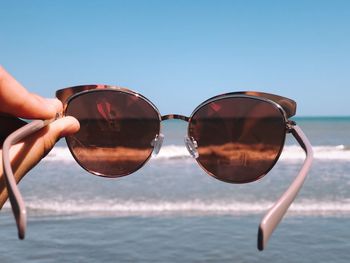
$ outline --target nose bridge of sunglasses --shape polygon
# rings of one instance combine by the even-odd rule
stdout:
[[[193,137],[185,136],[184,138],[184,142],[187,149],[190,155],[194,158],[198,158],[199,155],[197,150],[198,146],[196,141]],[[162,121],[173,120],[177,120],[184,121],[188,123],[190,119],[189,117],[183,115],[177,114],[170,114],[166,115],[163,115],[162,117]]]
[[[162,121],[175,119],[182,120],[187,122],[189,121],[189,117],[183,115],[177,114],[169,114],[167,115],[163,115],[161,118]]]

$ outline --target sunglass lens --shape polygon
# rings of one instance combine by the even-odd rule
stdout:
[[[150,157],[153,149],[153,142],[160,130],[160,121],[159,114],[151,104],[141,97],[126,92],[111,90],[98,90],[90,92],[84,93],[73,98],[69,102],[66,111],[66,115],[73,116],[80,122],[80,130],[75,134],[66,138],[67,143],[74,157],[81,166],[88,171],[98,175],[113,177],[118,177],[127,175],[139,169]]]
[[[197,160],[202,167],[211,175],[220,180],[233,183],[244,183],[254,181],[265,175],[274,165],[278,159],[283,147],[285,138],[286,130],[285,120],[282,111],[274,103],[257,98],[247,97],[230,97],[216,100],[203,105],[192,116],[190,121],[188,133],[197,143],[197,150],[199,155]]]

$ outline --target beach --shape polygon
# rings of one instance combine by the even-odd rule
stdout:
[[[269,208],[292,182],[302,165],[305,155],[291,135],[287,134],[286,144],[279,161],[269,173],[257,182],[236,185],[221,182],[207,175],[186,151],[183,141],[186,131],[186,123],[174,120],[162,123],[165,142],[158,156],[152,157],[146,165],[134,174],[119,179],[106,179],[89,174],[75,163],[63,141],[59,142],[46,158],[26,176],[20,186],[28,211],[28,228],[25,240],[18,240],[15,224],[8,202],[0,212],[0,234],[3,244],[0,248],[2,262],[233,262],[349,262],[350,258],[350,118],[332,118],[310,117],[294,119],[308,137],[314,147],[315,159],[307,179],[297,198],[272,236],[265,250],[260,253],[257,249],[257,233],[260,220]]]

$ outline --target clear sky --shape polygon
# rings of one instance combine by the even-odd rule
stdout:
[[[82,84],[110,84],[124,86],[139,92],[156,104],[162,114],[175,113],[189,115],[196,106],[209,97],[230,91],[253,90],[279,94],[296,100],[298,104],[298,116],[350,115],[350,1],[331,0],[327,1],[223,1],[219,0],[207,1],[154,1],[150,0],[140,1],[76,1],[10,1],[0,0],[0,64],[16,77],[26,88],[43,96],[52,97],[56,89]]]

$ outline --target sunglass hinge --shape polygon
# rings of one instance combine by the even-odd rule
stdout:
[[[291,131],[293,130],[295,125],[296,125],[296,122],[291,120],[288,120],[286,124],[287,133],[293,132]]]
[[[63,117],[63,113],[61,112],[57,112],[55,118],[55,120],[59,119]]]

